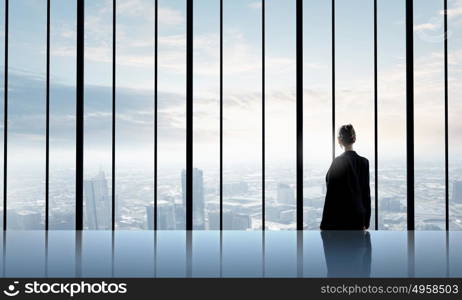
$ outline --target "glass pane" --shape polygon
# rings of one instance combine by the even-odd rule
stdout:
[[[373,8],[373,1],[351,0],[336,1],[336,112],[335,129],[337,134],[338,128],[345,124],[352,124],[355,129],[357,138],[354,149],[358,154],[369,159],[371,199],[373,205],[374,201],[374,96],[374,68],[373,59],[374,55]],[[341,155],[343,150],[336,141],[336,155]],[[370,228],[375,228],[374,215],[371,215]]]
[[[449,159],[450,205],[450,230],[462,230],[462,139],[460,135],[462,131],[462,120],[460,117],[462,113],[462,85],[462,14],[459,13],[462,9],[462,2],[454,0],[448,0],[448,30],[449,86]]]
[[[304,229],[319,229],[325,198],[326,187],[325,176],[332,160],[332,91],[331,34],[331,1],[304,1],[304,20],[303,29],[304,35],[304,121],[304,220]]]
[[[194,96],[193,115],[194,145],[193,197],[193,229],[209,229],[216,230],[220,228],[219,218],[220,164],[220,138],[219,133],[220,119],[220,100],[219,96],[220,88],[220,51],[219,46],[220,36],[220,2],[213,0],[200,0],[194,2],[194,39],[193,43],[194,51],[194,65],[193,72]]]
[[[266,2],[266,85],[265,101],[266,143],[265,147],[266,153],[266,191],[265,195],[266,207],[266,227],[271,230],[290,229],[296,229],[296,199],[295,195],[296,185],[296,60],[296,12],[295,7],[296,1],[282,1],[272,0]]]
[[[84,110],[85,114],[84,167],[84,229],[102,230],[111,228],[111,156],[112,134],[112,2],[104,1],[85,1],[85,73]]]
[[[152,217],[153,213],[154,185],[154,77],[154,2],[149,0],[136,1],[123,0],[117,1],[116,56],[116,159],[115,189],[116,199],[116,229],[152,229],[154,224]]]
[[[415,1],[414,11],[415,17],[415,106],[414,113],[415,129],[415,227],[419,230],[443,230],[445,226],[445,194],[444,171],[444,77],[443,43],[444,39],[443,17],[441,13],[444,1],[426,0]]]
[[[185,192],[182,187],[183,175],[186,165],[186,54],[186,2],[178,0],[159,0],[159,36],[158,57],[159,61],[158,80],[158,179],[158,229],[185,229]]]
[[[75,120],[76,94],[76,3],[69,1],[55,1],[51,2],[50,53],[50,169],[49,192],[49,228],[54,230],[59,229],[73,229],[75,225]]]
[[[40,229],[44,228],[45,171],[45,83],[46,61],[46,1],[42,0],[30,1],[18,0],[20,1],[10,1],[9,5],[9,70],[8,143],[8,229]]]
[[[407,226],[406,209],[407,205],[406,198],[407,189],[406,184],[406,63],[405,52],[406,46],[405,33],[405,6],[403,1],[399,0],[385,1],[378,1],[378,154],[379,158],[378,162],[379,230],[405,230]]]
[[[225,229],[245,230],[261,228],[262,180],[261,172],[262,166],[262,132],[261,117],[262,113],[261,88],[261,5],[251,0],[239,0],[235,1],[224,1],[224,121],[224,139],[223,143],[224,161],[223,173],[224,187],[224,206],[223,217]]]
[[[0,225],[3,229],[3,196],[4,188],[3,184],[4,174],[4,76],[4,60],[5,50],[4,35],[5,25],[4,27],[5,19],[5,0],[1,0],[0,3],[0,171],[0,216]]]

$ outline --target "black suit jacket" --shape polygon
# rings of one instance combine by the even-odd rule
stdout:
[[[355,151],[347,151],[335,158],[330,167],[326,176],[326,182],[327,188],[324,207],[322,220],[320,228],[324,230],[359,230],[365,227],[369,229],[371,212],[371,202],[369,180],[369,163],[367,159],[358,155]]]

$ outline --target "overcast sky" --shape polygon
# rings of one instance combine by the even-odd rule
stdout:
[[[237,164],[260,159],[261,148],[261,2],[249,0],[224,1],[224,129],[225,163]],[[151,0],[117,0],[117,144],[121,161],[151,162],[153,156],[154,6]],[[46,0],[10,0],[9,113],[9,144],[13,167],[26,157],[43,162],[44,149]],[[357,150],[370,158],[373,154],[373,1],[359,0],[337,0],[336,33],[336,119],[336,127],[344,123],[352,123],[357,128]],[[295,161],[295,1],[266,0],[266,97],[267,164]],[[444,106],[442,0],[415,0],[415,108],[416,156],[425,159],[442,158],[444,152],[443,119]],[[331,155],[331,1],[304,1],[304,78],[305,144],[306,162],[329,162]],[[185,0],[159,0],[159,155],[162,163],[184,165],[185,135]],[[85,40],[85,132],[86,158],[104,166],[110,162],[111,123],[112,1],[106,0],[86,1]],[[219,145],[219,0],[196,0],[194,8],[194,124],[195,158],[197,164],[217,166]],[[379,5],[379,152],[382,157],[403,159],[405,155],[405,63],[404,0],[380,0]],[[73,156],[75,121],[75,1],[56,1],[52,2],[51,53],[51,145],[57,159],[70,160]],[[461,155],[462,122],[456,117],[462,114],[461,94],[462,62],[462,0],[449,0],[450,133],[452,154]],[[0,20],[4,19],[4,1],[0,1]],[[0,42],[0,54],[3,58],[3,37]],[[4,29],[1,20],[0,36]]]

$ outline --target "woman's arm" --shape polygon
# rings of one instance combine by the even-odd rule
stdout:
[[[369,162],[366,158],[366,180],[365,185],[364,183],[365,188],[363,192],[363,204],[366,211],[365,221],[365,225],[366,229],[368,229],[370,225],[371,209],[371,205],[370,184],[369,163]]]

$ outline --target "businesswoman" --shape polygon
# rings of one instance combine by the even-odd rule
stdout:
[[[341,147],[344,148],[344,153],[334,159],[326,175],[326,182],[327,188],[322,219],[320,226],[320,230],[363,230],[368,229],[370,224],[371,206],[369,179],[369,163],[367,159],[358,155],[353,149],[353,145],[356,140],[356,134],[352,124],[340,126],[337,140]]]

